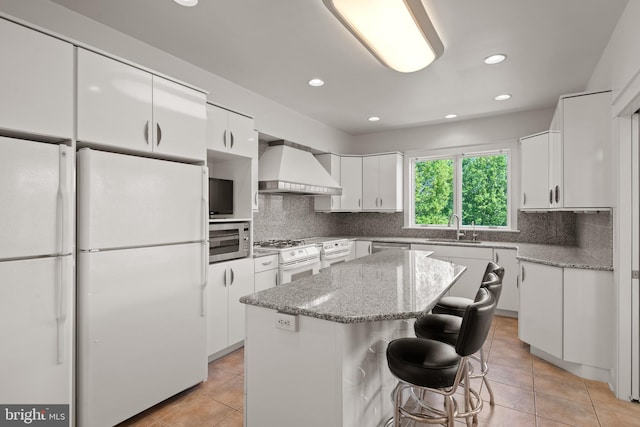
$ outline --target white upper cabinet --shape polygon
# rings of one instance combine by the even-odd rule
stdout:
[[[374,155],[363,157],[362,180],[363,210],[369,211],[388,212],[397,212],[402,211],[402,202],[403,197],[402,188],[402,172],[403,158],[401,154],[397,153]]]
[[[336,181],[336,182],[341,184],[341,156],[334,154],[328,153],[315,156],[318,161]],[[314,198],[314,208],[316,211],[327,212],[339,212],[341,209],[341,195],[336,195],[334,196],[318,196]]]
[[[362,178],[363,164],[362,157],[358,156],[342,156],[340,162],[340,174],[341,178],[340,182],[342,189],[342,194],[340,199],[341,211],[357,212],[362,210]]]
[[[211,104],[207,104],[207,131],[206,135],[207,143],[207,149],[247,157],[256,157],[258,140],[255,136],[253,119],[249,117],[215,106]]]
[[[25,133],[53,137],[59,139],[71,139],[73,135],[73,97],[74,69],[73,48],[71,44],[0,18],[0,55],[3,59],[0,69],[0,92],[4,101],[0,103],[0,129],[11,132]]]
[[[194,159],[205,159],[206,99],[205,94],[102,55],[78,48],[78,141],[119,148],[125,151],[150,152],[167,156]]]
[[[559,102],[552,123],[550,145],[550,195],[552,191],[552,207],[565,208],[605,208],[611,206],[612,181],[611,156],[611,134],[612,130],[610,106],[611,106],[610,91],[596,93],[562,97]]]
[[[154,152],[174,156],[201,159],[207,158],[205,145],[206,137],[206,98],[205,94],[164,78],[153,75],[153,130]]]
[[[534,135],[520,138],[521,168],[521,191],[520,206],[524,209],[544,209],[549,208],[549,131]]]

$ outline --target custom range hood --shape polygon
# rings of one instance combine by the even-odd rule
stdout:
[[[342,195],[342,190],[338,183],[330,175],[311,153],[291,146],[284,141],[278,141],[275,146],[271,144],[259,159],[259,191],[263,193],[291,193],[307,195]]]

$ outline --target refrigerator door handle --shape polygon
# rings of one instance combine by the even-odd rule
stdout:
[[[208,208],[207,204],[208,186],[208,167],[202,167],[202,171],[201,204],[202,202],[201,211],[201,236],[203,249],[202,250],[202,267],[201,302],[201,317],[205,317],[206,313],[206,291],[208,280],[208,253],[207,230],[207,216]]]
[[[206,292],[208,281],[208,267],[207,269],[208,261],[208,253],[207,242],[203,240],[202,245],[202,263],[203,267],[202,272],[201,297],[201,317],[205,317],[206,313]]]
[[[64,145],[59,145],[59,181],[57,197],[58,208],[57,206],[59,220],[58,227],[58,231],[60,234],[58,250],[58,255],[62,256],[70,253],[67,240],[68,204],[69,198],[69,188],[67,177],[68,173],[67,162],[68,164],[67,153],[67,147]]]
[[[65,340],[65,326],[67,318],[67,300],[66,289],[67,279],[65,257],[57,257],[57,265],[58,273],[56,279],[56,304],[57,342],[57,364],[62,364],[66,361]]]

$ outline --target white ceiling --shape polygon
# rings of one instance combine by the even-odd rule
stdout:
[[[180,7],[170,0],[51,0],[57,3],[170,53],[310,117],[354,135],[396,128],[441,122],[445,114],[456,113],[462,119],[553,106],[559,95],[583,91],[628,0],[423,0],[445,47],[444,55],[425,69],[411,74],[398,73],[383,66],[344,28],[319,0],[201,0],[198,6],[191,8]],[[505,53],[509,57],[504,63],[492,66],[483,65],[482,59],[493,53]],[[327,83],[321,88],[308,87],[307,80],[320,77]],[[500,102],[494,100],[494,95],[512,93],[512,99]],[[382,117],[374,124],[366,119],[373,115]]]

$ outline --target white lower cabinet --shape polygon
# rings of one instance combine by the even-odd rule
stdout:
[[[519,336],[521,340],[542,351],[565,361],[585,366],[595,372],[592,367],[607,371],[612,367],[613,331],[613,272],[555,267],[521,261],[520,309],[519,316]],[[590,372],[585,368],[584,372]]]
[[[521,262],[520,306],[518,327],[519,331],[519,339],[541,350],[558,358],[562,358],[563,322],[563,313],[562,268],[526,262]]]
[[[208,273],[207,322],[207,354],[212,355],[244,340],[245,334],[245,306],[238,301],[241,297],[254,292],[253,258],[245,258],[239,260],[210,264]]]
[[[505,271],[500,299],[497,308],[503,310],[507,310],[517,312],[519,309],[519,294],[518,285],[519,276],[518,272],[519,268],[517,257],[517,250],[513,249],[498,249],[496,248],[493,250],[494,254],[494,261],[499,265],[503,267]]]
[[[357,240],[355,243],[355,258],[358,258],[373,254],[372,253],[372,242],[370,241],[363,241]]]
[[[568,361],[607,369],[612,367],[612,355],[614,330],[613,317],[614,294],[613,273],[609,271],[600,271],[577,269],[564,269],[564,351],[563,358]]]
[[[254,259],[254,274],[255,292],[257,292],[278,286],[278,255],[270,255],[268,256],[260,257]]]

